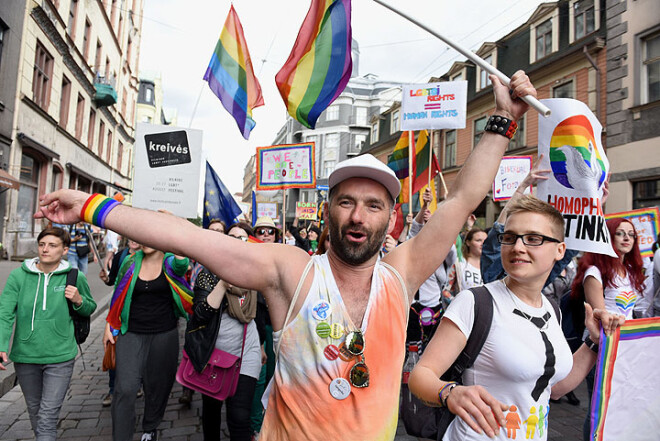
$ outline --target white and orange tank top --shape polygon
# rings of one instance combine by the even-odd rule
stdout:
[[[278,360],[270,387],[271,391],[260,436],[261,441],[308,440],[393,440],[397,428],[399,399],[407,322],[408,299],[401,276],[390,266],[380,260],[375,264],[369,298],[361,329],[364,336],[364,361],[368,367],[370,379],[368,387],[358,388],[352,386],[331,392],[331,384],[336,385],[338,378],[344,387],[350,384],[350,370],[358,360],[345,361],[336,355],[330,345],[339,347],[353,326],[334,278],[326,255],[313,256],[314,279],[301,310],[282,330],[274,333],[274,346],[280,344]],[[330,336],[322,322],[331,326]]]

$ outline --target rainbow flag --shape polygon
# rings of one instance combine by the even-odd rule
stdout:
[[[351,25],[351,0],[313,0],[288,59],[276,76],[276,83],[289,114],[306,127],[313,129],[319,116],[343,91],[350,78],[352,70],[351,47],[352,38]]]
[[[430,138],[426,129],[419,132],[419,133],[415,146],[415,157],[414,161],[415,175],[413,183],[413,194],[423,190],[429,183],[429,167],[431,167],[431,180],[439,173],[440,168],[434,152],[430,162],[431,151]]]
[[[398,198],[397,203],[404,204],[408,203],[409,173],[409,136],[408,132],[403,132],[400,137],[391,155],[388,156],[388,167],[393,170],[395,174],[401,183],[401,191]]]
[[[234,118],[244,138],[248,139],[251,131],[255,125],[252,115],[252,109],[264,105],[261,88],[254,74],[250,57],[240,21],[232,5],[204,77],[212,91],[220,100],[225,108]]]

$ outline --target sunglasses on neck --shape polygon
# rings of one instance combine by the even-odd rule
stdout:
[[[369,372],[364,355],[365,340],[364,336],[360,330],[350,332],[346,335],[345,344],[346,350],[355,357],[359,357],[355,365],[351,368],[349,376],[352,386],[360,388],[369,387]]]

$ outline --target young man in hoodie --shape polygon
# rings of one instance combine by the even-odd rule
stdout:
[[[26,401],[32,427],[37,441],[56,439],[60,409],[70,382],[78,349],[75,341],[73,324],[67,303],[71,302],[75,311],[84,316],[90,316],[96,308],[85,275],[78,272],[76,286],[67,286],[67,275],[72,268],[63,258],[67,254],[70,241],[69,232],[60,228],[46,228],[38,236],[38,257],[24,261],[21,267],[14,270],[10,273],[0,299],[0,361],[7,362],[10,339],[14,322],[16,326],[10,356],[14,364],[17,377]],[[7,369],[0,363],[0,370]]]

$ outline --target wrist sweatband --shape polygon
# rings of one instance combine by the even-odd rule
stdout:
[[[516,132],[518,127],[517,123],[512,119],[505,117],[497,115],[492,115],[488,120],[485,127],[485,131],[488,131],[496,133],[506,137],[509,139],[512,139]]]
[[[85,222],[96,225],[102,228],[105,228],[105,221],[107,216],[110,211],[120,204],[119,202],[114,199],[105,196],[97,193],[90,196],[81,209],[80,218]]]

